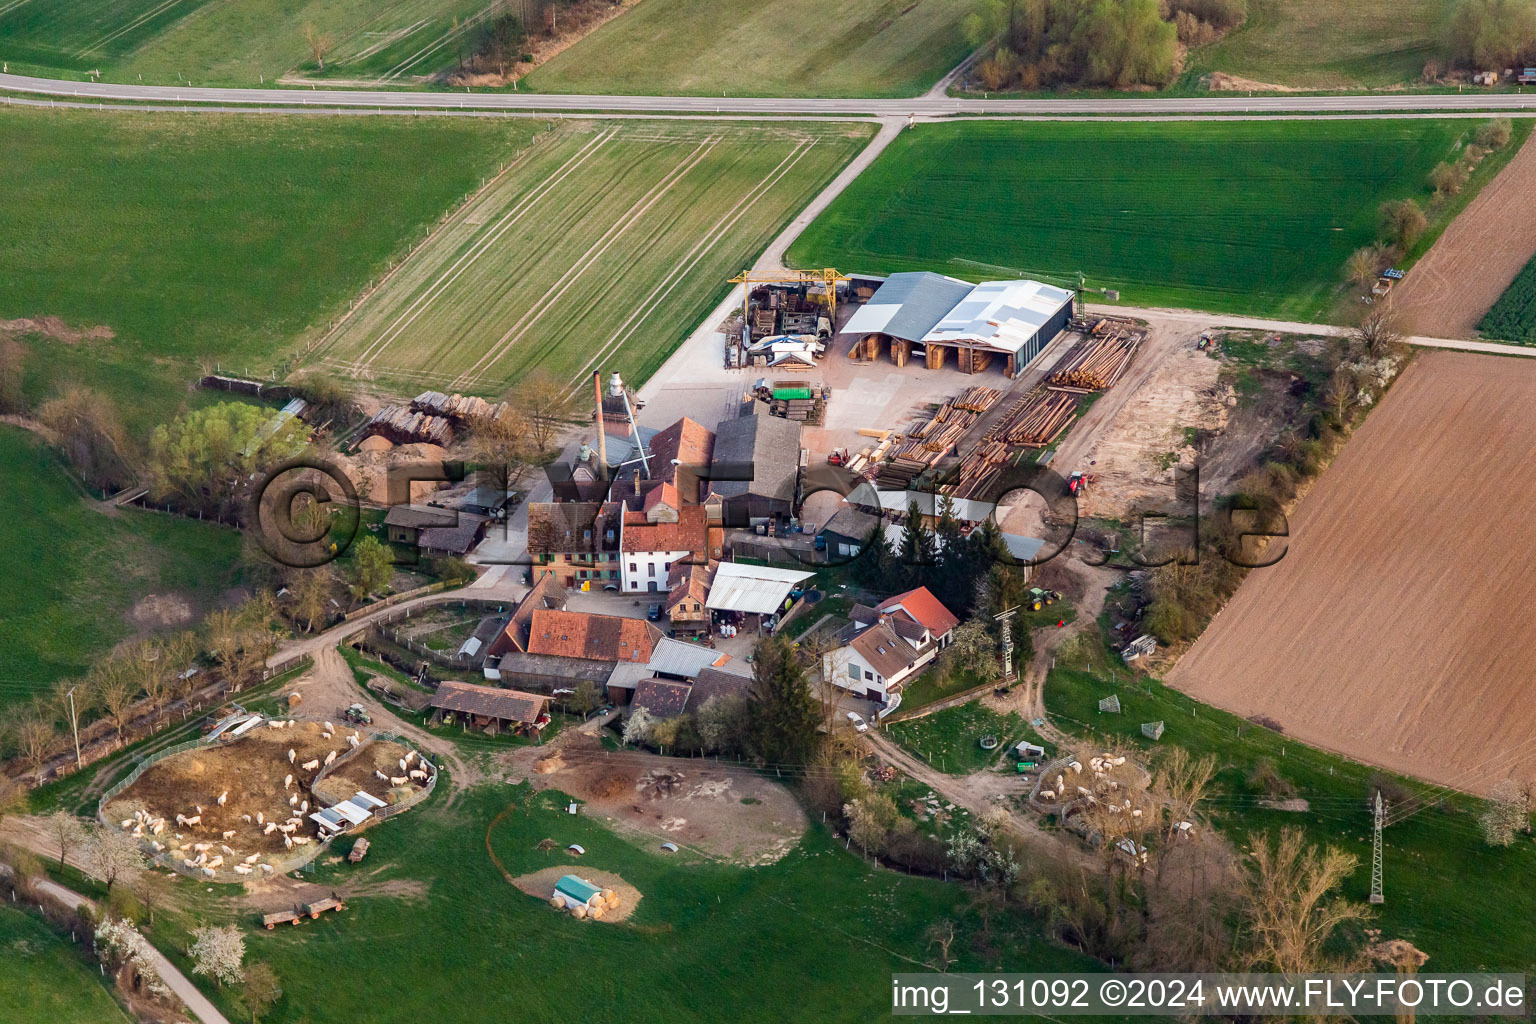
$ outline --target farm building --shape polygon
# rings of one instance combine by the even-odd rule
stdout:
[[[707,600],[707,607],[712,611],[753,616],[770,616],[786,610],[791,600],[790,593],[814,574],[806,571],[733,563],[722,563],[717,567]]]
[[[377,810],[386,806],[386,802],[360,789],[349,799],[311,813],[308,817],[317,824],[323,837],[333,835],[364,824]]]
[[[838,686],[891,707],[898,700],[902,686],[930,663],[947,643],[958,619],[924,587],[890,597],[874,608],[856,605],[850,613],[851,624],[838,635],[839,647],[825,655],[824,676]]]
[[[848,355],[874,361],[884,348],[897,366],[905,366],[910,358],[922,356],[928,369],[942,368],[952,350],[963,373],[981,372],[997,357],[1005,376],[1012,378],[1034,359],[1067,325],[1073,314],[1074,293],[1030,280],[983,282],[977,286],[935,273],[894,273],[848,321],[840,333],[856,336]]]
[[[731,689],[738,679],[743,689],[749,681],[749,667],[743,662],[736,661],[728,654],[695,644],[664,638],[658,642],[650,660],[644,664],[620,663],[613,666],[605,682],[607,699],[618,706],[629,703],[640,684],[648,680],[691,681],[697,686],[704,685],[708,692],[705,696]]]
[[[618,523],[622,507],[617,502],[541,502],[528,504],[528,547],[530,559],[536,567],[554,572],[564,586],[595,591],[609,584],[617,586],[620,580]]]
[[[619,534],[620,572],[625,591],[667,592],[673,564],[706,565],[723,554],[723,528],[709,524],[705,507],[698,505],[679,505],[676,488],[668,483],[647,493],[644,511],[626,511],[621,521]]]
[[[722,501],[722,521],[729,526],[755,526],[769,520],[793,515],[799,500],[800,422],[770,415],[767,404],[754,401],[743,407],[741,416],[721,422],[717,427],[711,467],[710,491]]]
[[[392,542],[416,547],[423,555],[438,556],[461,556],[469,552],[483,539],[487,517],[440,508],[397,504],[391,508],[385,518],[387,537]]]
[[[455,716],[461,717],[469,726],[490,732],[513,731],[536,732],[549,722],[548,697],[521,691],[483,686],[455,681],[443,681],[427,705],[434,709],[433,720],[441,722]]]

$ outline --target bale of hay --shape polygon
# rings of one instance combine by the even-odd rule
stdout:
[[[601,896],[604,901],[608,901],[614,898],[615,894],[614,890],[610,888],[602,889]]]
[[[558,895],[558,894],[550,898],[549,902],[552,907],[558,910],[563,910],[565,906],[565,902],[562,896]]]
[[[604,909],[600,906],[591,908],[590,915],[593,920],[600,920],[604,914]]]
[[[579,919],[582,919],[586,917],[588,912],[586,906],[579,904],[573,908],[572,912],[575,917]]]

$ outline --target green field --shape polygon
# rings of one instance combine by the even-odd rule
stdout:
[[[1452,5],[1446,0],[1405,0],[1386,4],[1373,0],[1248,0],[1248,17],[1245,25],[1218,42],[1191,52],[1186,71],[1197,76],[1214,70],[1264,83],[1306,89],[1376,88],[1418,80],[1427,61],[1443,57],[1440,25]]]
[[[653,372],[729,287],[725,280],[749,265],[763,246],[865,143],[869,127],[575,122],[545,136],[507,173],[462,210],[313,351],[315,360],[334,371],[413,393],[423,387],[494,395],[519,376],[537,367],[574,382],[595,369],[618,370],[637,384]]]
[[[985,769],[1000,762],[1005,747],[1025,737],[1028,724],[1016,713],[1000,714],[989,709],[977,699],[921,717],[888,725],[886,729],[891,738],[932,766],[950,774],[964,774]],[[991,750],[983,749],[978,742],[983,735],[995,736],[998,744]]]
[[[1478,325],[1479,333],[1489,338],[1536,345],[1536,258],[1532,258],[1520,272]]]
[[[875,273],[925,269],[975,281],[1023,276],[1074,287],[1082,271],[1090,288],[1118,289],[1123,303],[1196,308],[1307,320],[1327,316],[1340,289],[1346,255],[1377,238],[1379,203],[1406,196],[1428,199],[1425,176],[1477,122],[1412,121],[1164,123],[1004,123],[932,125],[905,132],[807,230],[788,251],[790,264]]]
[[[320,75],[303,33],[309,24],[334,42],[325,60],[324,77],[409,84],[451,65],[476,29],[480,16],[497,6],[488,0],[391,0],[380,5],[354,0],[149,0],[138,5],[112,0],[0,0],[0,46],[13,71],[73,74],[99,69],[107,81],[142,81],[149,84],[245,85],[272,84],[288,74]]]
[[[960,63],[970,51],[960,27],[965,16],[976,8],[973,0],[849,0],[830,6],[807,0],[646,0],[536,69],[524,82],[525,87],[546,92],[667,95],[796,96],[906,96],[919,94]]]
[[[535,129],[525,122],[289,117],[60,112],[7,109],[0,112],[0,135],[6,139],[8,170],[0,221],[0,318],[58,316],[74,326],[107,325],[116,340],[61,345],[32,342],[37,353],[28,366],[28,391],[39,401],[65,383],[84,383],[121,397],[137,435],[185,401],[203,360],[238,373],[278,369],[300,332],[345,310],[345,303],[469,191],[528,143]]]
[[[660,853],[657,838],[631,844],[587,816],[566,816],[559,793],[545,793],[524,805],[525,786],[472,789],[447,806],[441,798],[371,831],[366,870],[376,881],[419,880],[420,893],[349,897],[347,913],[272,932],[252,928],[247,934],[248,959],[272,963],[287,995],[266,1021],[326,1023],[358,1020],[355,1002],[329,998],[340,975],[367,993],[370,1022],[568,1020],[579,997],[582,1019],[617,1021],[865,1022],[889,1013],[891,972],[929,969],[928,925],[950,918],[959,924],[955,969],[1097,970],[1092,960],[1040,940],[1033,924],[1016,909],[994,914],[981,952],[973,944],[981,927],[965,886],[873,868],[817,827],[778,864],[751,869]],[[582,844],[588,853],[571,868],[615,871],[643,894],[634,914],[623,923],[581,922],[510,886],[486,855],[488,846],[512,877],[571,860],[534,848],[545,837]],[[320,865],[312,877],[321,884],[356,876],[358,867]],[[241,1019],[226,992],[209,991],[233,1020]],[[407,955],[408,949],[431,950],[430,956]]]
[[[19,702],[47,688],[54,680],[84,672],[90,662],[137,628],[123,616],[147,595],[179,594],[197,614],[235,582],[241,540],[235,530],[138,510],[105,511],[78,491],[50,451],[29,433],[5,425],[0,428],[0,548],[11,554],[6,583],[0,590],[0,649],[6,656],[0,675],[0,706]]]
[[[0,993],[4,993],[4,1019],[17,1022],[46,1022],[50,1024],[109,1024],[130,1019],[117,1004],[102,979],[92,974],[64,937],[59,937],[39,920],[7,904],[0,907]]]

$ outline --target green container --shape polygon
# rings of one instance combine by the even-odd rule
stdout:
[[[787,400],[810,399],[812,395],[809,387],[791,387],[773,389],[772,396],[774,400]]]

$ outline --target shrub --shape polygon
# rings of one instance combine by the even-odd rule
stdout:
[[[1170,17],[1182,13],[1194,18],[1221,32],[1226,32],[1243,24],[1247,16],[1247,0],[1168,0],[1166,7]]]
[[[1461,0],[1447,23],[1447,48],[1454,59],[1477,68],[1501,68],[1519,63],[1536,48],[1536,0]]]
[[[1272,761],[1268,758],[1260,758],[1254,765],[1246,780],[1248,788],[1252,791],[1270,799],[1289,799],[1294,797],[1296,793],[1294,785],[1280,774]]]
[[[1411,249],[1422,235],[1427,226],[1427,219],[1423,211],[1413,199],[1404,199],[1399,201],[1384,203],[1381,208],[1384,231],[1388,239],[1405,250]]]
[[[1476,145],[1488,150],[1495,150],[1503,148],[1510,140],[1512,132],[1512,124],[1509,118],[1501,118],[1487,122],[1478,129],[1475,138]]]

